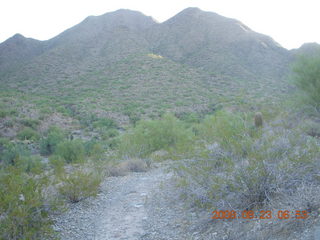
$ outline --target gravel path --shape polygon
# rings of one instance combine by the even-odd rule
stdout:
[[[173,218],[179,218],[168,204],[164,206],[156,202],[158,194],[161,193],[161,186],[170,182],[172,175],[165,170],[166,167],[159,167],[144,173],[132,173],[123,177],[113,177],[107,178],[103,184],[101,193],[95,198],[90,198],[76,204],[71,204],[68,211],[63,214],[56,217],[54,227],[60,234],[61,239],[66,240],[114,240],[157,239],[186,239],[184,238],[171,238],[177,235],[174,228],[169,230],[165,235],[162,231],[164,225],[170,225],[174,226],[174,222]],[[168,212],[164,215],[158,218],[161,212]],[[165,238],[158,238],[160,233]],[[151,223],[155,222],[156,226]],[[152,205],[156,203],[157,206]]]
[[[165,163],[144,173],[130,173],[128,176],[107,178],[102,185],[101,192],[96,198],[87,199],[76,204],[70,204],[68,211],[54,218],[55,222],[54,228],[58,231],[62,240],[204,240],[208,239],[215,240],[240,240],[248,239],[246,232],[242,225],[225,221],[218,221],[214,222],[210,218],[210,212],[205,211],[201,212],[186,208],[184,203],[180,199],[172,179],[172,173],[168,172],[171,163]],[[319,229],[320,224],[314,230],[310,229],[306,229],[303,233],[297,233],[295,238],[290,238],[295,240],[302,239],[309,240],[320,239]],[[288,238],[268,238],[261,237],[260,240],[283,240]],[[233,233],[228,235],[228,230],[239,229],[231,231]]]

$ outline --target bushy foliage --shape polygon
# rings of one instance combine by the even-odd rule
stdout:
[[[30,153],[25,146],[21,144],[16,144],[7,142],[2,146],[3,148],[2,153],[0,157],[1,161],[6,165],[13,165],[13,166],[17,164],[20,158],[28,156],[30,156]]]
[[[32,155],[28,155],[30,156],[21,156],[18,160],[16,164],[16,166],[20,168],[24,171],[28,173],[30,172],[35,173],[39,173],[39,174],[43,171],[44,167],[44,163],[42,161],[40,156]]]
[[[29,127],[33,129],[36,129],[37,127],[40,123],[40,121],[39,120],[31,119],[22,119],[21,122],[24,126]]]
[[[48,155],[54,153],[57,147],[60,142],[64,141],[65,137],[65,135],[63,131],[57,127],[52,127],[48,129],[47,136],[41,139],[40,146],[40,150],[41,154]]]
[[[246,141],[251,140],[248,136],[252,133],[250,130],[250,124],[245,121],[245,115],[235,114],[224,111],[217,111],[214,115],[210,115],[205,118],[195,129],[196,132],[199,139],[204,140],[208,143],[219,143],[222,147],[239,154],[245,154],[246,150],[246,145],[243,143]]]
[[[23,140],[34,140],[32,141],[38,140],[40,136],[36,131],[29,127],[26,127],[22,129],[18,134],[18,136],[17,134],[18,139]]]
[[[17,110],[15,109],[3,109],[1,106],[0,108],[0,118],[3,118],[7,116],[11,116],[17,114]]]
[[[81,162],[84,160],[85,156],[85,150],[84,145],[81,140],[67,140],[58,144],[56,149],[54,153],[64,159],[66,163],[72,163]]]
[[[320,108],[320,49],[313,54],[309,56],[301,56],[296,62],[293,68],[294,74],[294,83],[301,91],[305,100],[314,106],[319,110]]]
[[[187,123],[199,123],[201,119],[201,116],[198,114],[191,112],[193,113],[184,112],[183,113],[175,114],[176,117],[182,121],[186,122]]]
[[[175,154],[183,153],[187,153],[192,149],[191,145],[194,135],[191,130],[187,129],[184,124],[172,115],[168,114],[162,117],[161,119],[157,120],[140,121],[132,130],[121,137],[120,142],[120,151],[123,156],[138,157],[144,157],[150,154],[155,151],[163,149],[170,151]]]
[[[4,166],[5,167],[9,166],[13,166],[20,169],[25,172],[39,173],[43,170],[44,166],[44,164],[42,161],[40,156],[35,155],[31,155],[30,151],[23,145],[21,144],[17,144],[6,142],[5,143],[2,147],[4,147],[0,156],[0,160],[3,162]]]
[[[116,128],[118,127],[117,123],[113,120],[108,118],[102,118],[98,120],[93,123],[93,127],[96,128],[103,128],[107,129]]]
[[[209,152],[206,158],[181,162],[175,169],[179,185],[182,187],[184,195],[191,203],[199,207],[207,207],[215,209],[223,209],[227,208],[243,210],[260,208],[267,205],[274,198],[285,195],[289,197],[295,194],[295,191],[304,184],[319,184],[319,179],[316,174],[320,170],[320,166],[317,162],[319,155],[320,147],[316,140],[306,135],[302,136],[298,133],[278,127],[277,129],[259,129],[253,130],[250,128],[233,129],[234,123],[229,118],[222,120],[216,120],[219,124],[208,127],[206,120],[204,129],[209,129],[213,134],[208,133],[208,139],[212,139],[212,143],[206,147]],[[236,149],[245,149],[245,154],[240,151],[235,151],[231,146],[236,146]],[[238,123],[239,128],[247,124],[244,123]],[[252,131],[257,131],[257,134],[253,134]],[[221,128],[219,127],[224,126],[221,130],[215,128]],[[231,128],[226,130],[227,125]],[[225,130],[225,134],[220,132]],[[219,139],[215,137],[219,135]]]
[[[54,169],[56,175],[58,176],[62,174],[63,172],[64,174],[65,161],[61,156],[57,155],[51,155],[49,158],[49,162]]]
[[[119,134],[118,130],[116,129],[110,129],[104,130],[104,128],[101,132],[100,130],[100,134],[103,140],[111,140],[113,138],[118,136]]]
[[[102,159],[104,154],[105,150],[100,142],[99,142],[95,140],[91,140],[84,143],[85,152],[86,156],[87,156],[95,160],[99,160]]]
[[[60,179],[62,184],[58,189],[61,195],[62,195],[72,203],[78,202],[84,199],[89,197],[94,196],[98,193],[100,185],[103,179],[103,175],[98,171],[91,171],[82,169],[78,169],[70,173],[61,174]]]
[[[51,222],[48,216],[56,207],[54,204],[49,204],[43,193],[43,189],[46,188],[48,183],[46,178],[42,177],[38,177],[36,178],[21,171],[21,169],[13,167],[9,167],[0,172],[0,239],[15,240],[43,239],[52,233]]]

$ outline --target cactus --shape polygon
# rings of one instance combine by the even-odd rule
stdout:
[[[262,127],[263,126],[263,122],[262,113],[258,112],[257,112],[254,117],[254,123],[256,128]]]

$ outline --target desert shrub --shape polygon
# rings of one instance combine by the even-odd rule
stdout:
[[[4,163],[5,167],[10,165],[19,168],[25,172],[27,172],[38,173],[42,171],[44,167],[44,165],[40,156],[32,155],[31,154],[29,150],[23,145],[19,144],[7,143],[4,147],[2,154],[0,156],[0,160]]]
[[[73,203],[78,202],[84,199],[89,197],[94,196],[99,192],[99,188],[101,183],[103,179],[103,175],[97,171],[91,171],[82,169],[78,169],[70,173],[61,174],[60,179],[62,184],[59,188],[60,194]]]
[[[293,77],[295,84],[301,92],[303,99],[308,103],[314,106],[319,110],[320,106],[320,51],[318,50],[313,54],[309,56],[300,56],[293,67],[294,76]]]
[[[119,133],[117,129],[109,129],[102,131],[101,134],[103,140],[107,140],[111,138],[116,137],[120,134]]]
[[[8,139],[6,138],[1,138],[0,136],[0,161],[2,160],[1,157],[3,152],[10,143]]]
[[[122,112],[123,112],[123,114],[128,116],[129,118],[130,123],[134,125],[141,119],[141,115],[139,113],[138,107],[140,107],[136,104],[130,103],[126,104],[124,104]]]
[[[12,128],[14,126],[15,122],[14,120],[10,119],[8,119],[8,120],[4,122],[4,126],[7,128]]]
[[[23,173],[19,168],[9,167],[0,172],[0,239],[6,239],[10,240],[19,239],[23,240],[34,239],[43,239],[52,233],[51,222],[48,216],[50,212],[54,211],[56,206],[45,198],[43,191],[43,189],[47,187],[47,179],[42,177],[35,178],[27,174]]]
[[[32,155],[26,156],[24,155],[19,158],[16,163],[16,166],[20,168],[24,171],[28,173],[30,172],[35,173],[41,173],[43,170],[45,165],[44,164],[40,156]]]
[[[127,174],[129,172],[143,172],[147,171],[148,166],[147,162],[141,159],[130,159],[125,161],[124,161],[114,166],[109,166],[108,171],[108,175],[111,176],[123,176]]]
[[[93,127],[96,128],[102,128],[107,129],[116,128],[118,127],[117,123],[113,120],[108,118],[102,118],[94,122],[93,123]]]
[[[131,160],[124,161],[124,162],[120,164],[120,167],[125,169],[126,171],[135,172],[145,172],[147,168],[147,166],[146,162],[140,159],[129,159]]]
[[[17,110],[15,109],[1,109],[0,107],[0,118],[3,118],[7,116],[12,116],[16,114],[17,114]]]
[[[246,141],[252,140],[248,137],[250,133],[250,128],[244,117],[239,114],[230,113],[225,111],[219,111],[214,114],[207,116],[196,128],[196,132],[200,140],[204,140],[209,143],[215,142],[219,143],[222,147],[240,154],[245,154],[246,151],[245,147],[250,143],[244,144],[245,140]]]
[[[1,155],[0,156],[1,161],[6,165],[16,165],[20,158],[24,156],[30,156],[30,152],[28,150],[24,145],[11,143],[5,143],[7,144],[3,145],[3,150]]]
[[[135,112],[133,113],[132,113],[128,115],[130,123],[134,125],[139,121],[141,120],[141,116],[137,113]]]
[[[157,120],[140,121],[132,130],[120,137],[120,144],[119,146],[120,152],[123,156],[140,157],[144,157],[150,154],[155,151],[163,149],[176,153],[186,153],[193,148],[191,143],[194,137],[192,131],[186,128],[183,123],[176,118],[170,114],[166,114],[161,119]]]
[[[21,122],[24,126],[29,127],[35,130],[40,123],[40,121],[39,120],[31,119],[22,119]]]
[[[304,133],[302,134],[307,134],[307,135],[320,139],[320,126],[318,122],[317,123],[317,118],[311,119],[313,118],[308,118],[310,119],[304,119],[298,124],[297,125],[297,129],[298,129]]]
[[[320,148],[319,143],[314,139],[308,136],[289,130],[279,128],[275,129],[271,129],[257,136],[251,136],[251,134],[241,132],[241,136],[246,136],[240,138],[237,144],[240,149],[246,149],[245,155],[235,151],[223,142],[216,142],[208,147],[210,153],[208,158],[179,162],[175,169],[177,175],[178,183],[182,190],[182,195],[193,205],[203,208],[224,209],[226,208],[244,210],[245,209],[259,209],[269,204],[271,200],[276,198],[282,194],[293,195],[302,184],[319,184],[319,179],[316,174],[320,169],[320,165],[316,162],[319,156]]]
[[[4,118],[8,115],[7,111],[6,111],[2,109],[0,109],[0,118]]]
[[[108,147],[113,150],[117,150],[119,146],[120,142],[119,138],[111,138],[105,141],[105,142]]]
[[[78,121],[79,119],[80,124],[86,127],[92,127],[93,122],[95,122],[99,120],[98,117],[94,114],[87,113],[83,113],[77,116]]]
[[[48,160],[49,160],[50,165],[54,168],[55,172],[55,173],[57,176],[64,172],[65,161],[61,156],[57,155],[51,155]]]
[[[85,152],[86,156],[87,156],[95,160],[97,160],[102,159],[104,154],[105,150],[101,144],[101,143],[95,140],[91,140],[84,143]]]
[[[175,116],[182,121],[186,122],[187,123],[199,123],[201,119],[201,116],[200,118],[199,114],[191,112],[190,113],[186,112],[182,112],[184,113],[176,113]]]
[[[27,127],[23,128],[17,135],[18,139],[23,140],[34,140],[32,141],[38,140],[40,136],[39,135],[36,131],[29,127]]]
[[[48,129],[47,136],[41,139],[40,144],[40,153],[44,155],[49,155],[53,153],[56,149],[59,143],[63,141],[65,139],[65,135],[63,131],[60,128],[56,127],[52,127]]]
[[[84,160],[85,156],[85,149],[83,144],[82,141],[78,140],[67,140],[58,144],[54,154],[59,156],[64,159],[66,163],[72,163],[81,162]]]

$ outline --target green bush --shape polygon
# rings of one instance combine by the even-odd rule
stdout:
[[[28,173],[30,172],[39,174],[43,171],[44,167],[44,164],[40,156],[30,155],[28,156],[21,156],[18,160],[16,164],[16,166],[20,168],[24,171]]]
[[[187,123],[199,123],[201,118],[200,118],[199,114],[194,113],[192,112],[190,113],[186,112],[182,112],[184,113],[175,114],[177,118]]]
[[[314,106],[319,110],[320,108],[320,50],[315,52],[310,56],[301,56],[296,62],[293,68],[294,76],[294,82],[296,86],[300,89],[304,100]]]
[[[73,172],[69,174],[64,174],[59,178],[62,182],[62,186],[59,187],[59,191],[61,195],[68,199],[72,203],[78,202],[84,199],[89,197],[94,196],[98,193],[100,185],[103,179],[103,175],[97,171],[86,171],[82,169],[78,169]]]
[[[66,169],[65,168],[65,164],[66,164],[65,160],[61,157],[57,155],[51,155],[48,160],[49,160],[49,164],[53,167],[55,176],[58,178],[65,174]]]
[[[186,128],[183,123],[176,118],[170,114],[165,115],[159,120],[140,121],[131,131],[121,136],[119,148],[120,152],[123,156],[138,157],[144,157],[150,154],[155,151],[163,149],[171,152],[175,154],[185,154],[189,152],[192,148],[193,135],[192,131]]]
[[[235,114],[224,111],[221,110],[212,115],[208,116],[196,127],[195,131],[199,139],[204,140],[208,143],[212,143],[215,142],[219,143],[222,147],[235,152],[239,154],[245,154],[246,150],[246,145],[250,145],[249,141],[245,146],[244,142],[251,140],[248,137],[250,133],[248,124],[245,120],[245,116],[242,116],[238,114]]]
[[[178,181],[178,185],[182,190],[182,195],[195,206],[216,209],[226,208],[226,206],[231,206],[235,209],[260,209],[267,206],[274,199],[285,196],[289,198],[301,187],[309,184],[317,186],[320,180],[316,175],[320,170],[318,162],[320,147],[318,142],[314,138],[283,128],[278,127],[277,129],[270,129],[266,132],[255,135],[251,133],[252,129],[242,130],[231,129],[229,134],[228,130],[225,136],[235,137],[238,142],[231,144],[239,149],[246,149],[246,154],[240,151],[236,151],[229,146],[231,142],[218,132],[218,136],[223,138],[219,141],[215,136],[212,138],[213,144],[207,146],[209,153],[207,158],[179,162],[175,168]],[[208,133],[209,140],[213,135]]]
[[[117,129],[107,129],[109,130],[102,131],[101,135],[103,140],[107,140],[111,138],[115,137],[119,135],[119,133]]]
[[[2,109],[0,109],[0,118],[4,118],[8,115],[7,111],[6,111]]]
[[[24,126],[29,127],[35,130],[40,123],[40,121],[39,120],[29,119],[22,119],[21,122]]]
[[[0,136],[0,161],[2,160],[1,157],[3,152],[6,148],[6,146],[8,146],[10,142],[9,141],[7,138],[1,138]]]
[[[45,238],[52,234],[51,221],[49,218],[49,213],[54,211],[55,205],[50,201],[48,202],[43,193],[43,189],[47,187],[47,179],[40,177],[35,178],[29,175],[24,173],[19,169],[10,166],[0,173],[0,239],[15,240],[13,239],[30,240],[28,239],[40,240]]]
[[[66,162],[67,163],[72,163],[81,162],[84,160],[85,156],[85,149],[83,144],[82,141],[78,140],[67,140],[58,144],[58,145],[54,153],[54,154],[59,156],[63,158]]]
[[[29,127],[25,127],[24,129],[19,132],[17,136],[19,138],[17,139],[24,140],[34,140],[32,141],[38,140],[40,136],[39,135],[36,131]]]
[[[5,165],[10,165],[14,166],[17,165],[18,162],[21,157],[26,157],[30,156],[30,152],[26,149],[26,147],[20,144],[6,143],[8,144],[3,145],[3,150],[1,155],[0,156],[1,161],[3,161]]]
[[[53,153],[56,149],[59,143],[65,140],[65,135],[62,130],[56,127],[50,127],[48,131],[46,137],[41,139],[40,144],[40,153],[44,155],[49,155]]]
[[[85,142],[84,146],[85,150],[85,155],[95,160],[99,160],[102,159],[104,154],[105,150],[102,145],[98,141],[93,140],[86,142]]]
[[[113,120],[108,118],[102,118],[98,120],[93,123],[93,127],[96,128],[106,128],[104,129],[116,128],[118,127],[117,123]]]
[[[1,109],[0,107],[0,118],[3,118],[7,116],[12,116],[16,114],[17,114],[17,110],[13,109]]]

